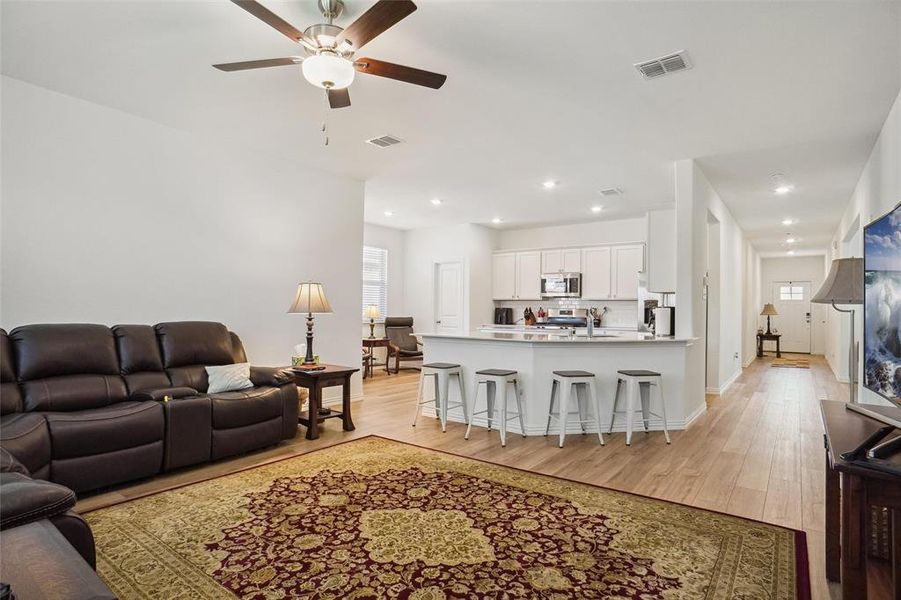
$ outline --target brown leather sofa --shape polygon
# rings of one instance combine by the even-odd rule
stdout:
[[[79,493],[149,476],[163,471],[260,449],[293,437],[297,431],[298,400],[297,389],[289,376],[279,369],[256,367],[251,368],[252,389],[207,395],[208,384],[205,367],[247,361],[240,339],[219,322],[172,322],[150,325],[45,324],[17,327],[8,334],[0,329],[0,445],[21,463],[33,477],[59,483]]]

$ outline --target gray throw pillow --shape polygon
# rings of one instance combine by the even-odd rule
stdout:
[[[249,363],[238,363],[234,364],[219,366],[211,366],[205,367],[208,377],[209,383],[207,393],[216,393],[241,390],[253,387],[253,384],[250,379],[250,367]]]

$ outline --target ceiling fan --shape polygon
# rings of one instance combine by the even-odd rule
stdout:
[[[231,1],[302,46],[305,55],[212,65],[221,71],[234,71],[301,64],[304,78],[313,85],[326,90],[329,104],[332,109],[350,106],[348,88],[354,79],[355,72],[371,74],[436,89],[441,87],[447,79],[444,75],[366,57],[354,59],[354,54],[370,41],[415,11],[417,7],[411,0],[380,0],[345,29],[332,23],[344,11],[343,0],[318,0],[318,6],[327,23],[313,25],[301,32],[255,0],[231,0]]]

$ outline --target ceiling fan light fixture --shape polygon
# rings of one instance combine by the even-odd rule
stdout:
[[[349,86],[354,81],[355,70],[351,61],[328,52],[322,52],[304,60],[302,64],[302,71],[306,80],[315,86],[325,89],[343,89]]]

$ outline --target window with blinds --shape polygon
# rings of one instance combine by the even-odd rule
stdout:
[[[367,306],[377,305],[381,317],[379,321],[383,320],[387,314],[387,272],[388,250],[383,248],[364,246],[362,253],[362,308],[361,312],[364,323],[369,321],[365,315]]]

